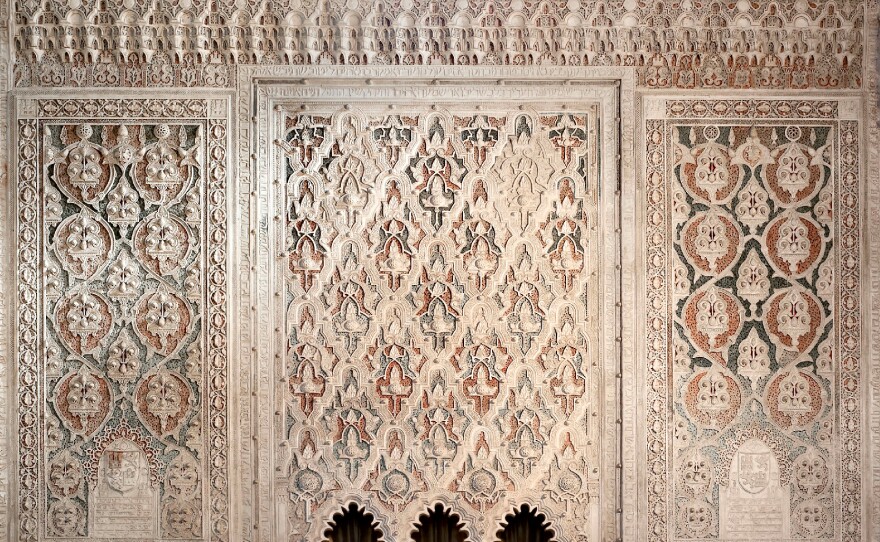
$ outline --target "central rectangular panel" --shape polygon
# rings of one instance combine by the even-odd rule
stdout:
[[[273,278],[276,336],[272,384],[276,534],[287,540],[319,540],[335,514],[353,501],[375,517],[387,540],[407,540],[422,514],[439,501],[459,515],[473,539],[485,540],[505,525],[505,516],[526,503],[545,515],[561,539],[598,538],[603,529],[612,529],[617,488],[615,480],[618,354],[614,343],[617,288],[616,164],[610,158],[616,132],[602,123],[615,102],[612,89],[590,87],[579,100],[509,99],[495,99],[489,86],[482,99],[399,100],[393,87],[377,87],[356,100],[334,97],[330,87],[320,99],[278,99],[272,112],[275,216],[271,229],[277,246]]]

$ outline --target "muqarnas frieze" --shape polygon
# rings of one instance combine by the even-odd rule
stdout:
[[[19,270],[18,349],[19,506],[17,531],[20,540],[64,539],[223,540],[226,536],[226,358],[225,165],[226,125],[224,120],[175,118],[182,110],[157,103],[144,109],[144,100],[129,100],[132,116],[123,120],[89,117],[115,100],[69,100],[81,107],[58,108],[55,100],[19,102],[39,111],[35,120],[19,120],[18,185]],[[183,100],[191,111],[207,112],[206,100]]]
[[[588,102],[581,107],[529,103],[519,108],[498,108],[464,102],[459,104],[323,105],[280,107],[275,121],[279,127],[279,210],[285,224],[277,239],[284,255],[279,271],[286,304],[278,309],[287,329],[277,367],[276,498],[286,506],[281,521],[292,540],[317,540],[330,516],[351,499],[369,506],[389,540],[406,540],[421,514],[439,500],[457,510],[474,540],[492,536],[514,504],[531,503],[549,517],[560,540],[592,539],[613,526],[613,414],[614,389],[603,386],[617,371],[613,352],[605,355],[599,331],[609,286],[599,286],[614,276],[613,265],[600,257],[600,220],[600,108]]]
[[[649,450],[671,448],[668,478],[652,486],[648,502],[668,503],[669,526],[658,513],[649,517],[649,526],[666,530],[670,539],[861,540],[861,418],[859,296],[859,162],[858,123],[838,120],[836,104],[814,103],[811,120],[795,119],[772,122],[732,123],[709,112],[707,121],[687,119],[704,101],[667,101],[668,122],[648,121],[649,156],[660,158],[648,171],[649,184],[666,195],[664,200],[651,202],[658,212],[666,205],[664,218],[655,218],[656,233],[668,232],[668,244],[655,244],[656,253],[668,257],[669,319],[669,354],[657,351],[648,375],[667,375],[673,385],[668,396],[661,389],[648,393],[660,405],[668,401],[672,414],[665,429],[660,425],[649,428]],[[795,110],[789,101],[766,101],[781,115]],[[664,327],[662,310],[648,317],[655,330]],[[666,458],[659,453],[653,457],[660,465]],[[708,106],[725,108],[723,100]]]
[[[650,88],[792,88],[862,88],[869,2],[850,0],[830,2],[736,2],[706,1],[632,2],[623,0],[551,2],[433,0],[426,2],[393,0],[378,2],[283,1],[235,2],[228,1],[180,3],[97,1],[43,3],[33,0],[15,2],[14,51],[15,86],[143,87],[170,86],[234,87],[237,65],[340,65],[627,66],[635,69],[639,85]]]

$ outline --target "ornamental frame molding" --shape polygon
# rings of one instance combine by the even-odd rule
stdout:
[[[239,239],[251,241],[246,260],[260,283],[240,284],[243,314],[249,309],[250,319],[241,321],[242,369],[255,368],[257,372],[240,377],[240,419],[245,427],[253,428],[254,443],[271,435],[271,420],[253,415],[267,409],[258,405],[268,400],[275,354],[274,339],[263,335],[254,349],[244,346],[257,329],[271,329],[274,324],[269,302],[274,295],[269,277],[275,260],[273,227],[266,227],[278,218],[269,181],[275,175],[266,151],[274,145],[270,137],[271,115],[279,101],[293,102],[296,97],[310,99],[331,98],[335,100],[369,96],[370,87],[385,83],[392,97],[405,99],[437,97],[450,89],[467,94],[468,82],[486,82],[499,89],[506,100],[574,97],[592,84],[610,83],[619,101],[619,154],[620,188],[618,192],[620,259],[620,292],[632,292],[637,281],[635,247],[637,234],[635,189],[633,163],[633,143],[635,83],[633,71],[625,68],[567,69],[439,66],[435,67],[408,67],[405,71],[388,67],[297,66],[240,67],[238,83],[237,134],[239,143],[237,176],[241,194],[250,193],[247,209],[242,201]],[[606,525],[603,537],[635,537],[636,502],[635,493],[639,450],[634,426],[625,422],[636,418],[637,380],[620,377],[635,374],[633,317],[636,313],[635,296],[620,296],[618,336],[607,338],[620,353],[621,365],[616,381],[621,402],[610,425],[618,424],[621,455],[617,460],[620,489],[615,497],[615,526]],[[285,508],[274,499],[270,449],[242,446],[241,470],[241,501],[253,505],[240,509],[244,515],[254,510],[254,516],[241,517],[243,541],[272,541],[274,523]],[[333,84],[331,90],[321,90],[323,81]]]

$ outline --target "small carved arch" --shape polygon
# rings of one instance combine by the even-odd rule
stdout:
[[[359,507],[354,501],[334,514],[328,524],[328,528],[323,533],[323,542],[382,542],[382,534],[378,527],[378,522],[371,513],[367,512],[365,508]]]
[[[419,518],[411,537],[412,542],[466,542],[468,534],[459,515],[446,508],[441,503],[437,503],[433,509],[429,508],[426,513],[420,514]]]
[[[496,532],[496,537],[499,542],[554,542],[556,535],[545,515],[541,513],[535,508],[531,508],[529,504],[525,504],[520,508],[506,515],[500,529]]]

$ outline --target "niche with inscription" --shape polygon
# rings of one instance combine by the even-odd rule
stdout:
[[[734,455],[730,473],[730,486],[720,489],[721,531],[721,538],[740,539],[755,537],[767,539],[789,538],[789,487],[781,485],[779,465],[773,451],[761,441],[753,439],[742,444]]]

